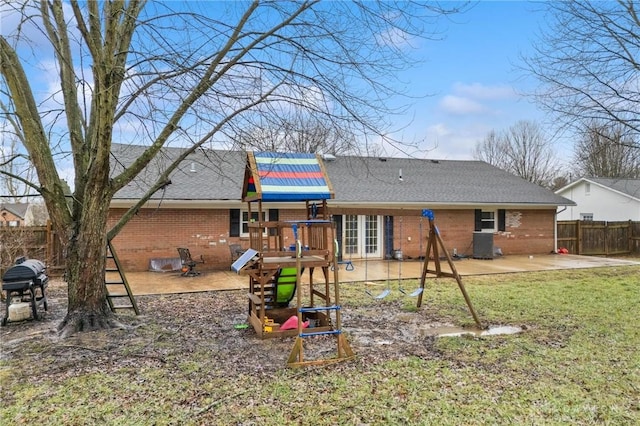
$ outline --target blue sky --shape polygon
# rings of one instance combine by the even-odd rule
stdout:
[[[411,83],[412,92],[431,95],[415,101],[409,110],[414,116],[396,117],[396,125],[400,127],[410,123],[403,131],[392,135],[406,141],[421,141],[421,148],[429,151],[414,154],[419,157],[445,159],[471,159],[475,143],[485,137],[489,131],[506,129],[520,120],[535,120],[544,125],[545,115],[521,93],[529,92],[535,87],[536,81],[517,69],[521,54],[529,52],[538,32],[541,19],[540,4],[521,1],[481,1],[466,13],[454,17],[446,26],[443,41],[424,41],[418,54],[424,58],[424,63],[406,73],[403,78]]]
[[[493,129],[497,131],[507,128],[520,120],[536,120],[542,123],[545,117],[522,93],[535,88],[535,81],[516,69],[520,54],[529,51],[541,19],[541,13],[535,13],[541,4],[525,1],[480,1],[465,13],[442,21],[442,40],[420,40],[418,52],[411,52],[423,61],[400,76],[401,80],[407,82],[406,90],[419,98],[413,100],[405,115],[393,117],[394,129],[401,129],[390,136],[408,143],[419,142],[420,150],[406,152],[421,158],[456,159],[472,159],[473,147]],[[3,34],[14,23],[5,16],[3,20]],[[50,83],[56,80],[43,72],[33,79],[45,79]],[[45,58],[40,58],[40,68],[53,72],[55,67],[47,67]],[[388,155],[401,155],[391,147],[385,146]],[[34,31],[31,38],[43,37],[41,32]],[[405,103],[408,99],[396,99],[392,101]],[[46,87],[44,93],[50,93],[52,88]]]

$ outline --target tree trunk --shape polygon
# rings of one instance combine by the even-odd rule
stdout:
[[[106,229],[109,201],[108,197],[99,196],[85,197],[82,209],[82,218],[76,221],[76,226],[72,234],[71,240],[67,242],[67,251],[68,310],[65,318],[58,327],[60,333],[64,338],[77,332],[122,327],[108,306],[106,296],[106,287],[104,282],[106,259]]]

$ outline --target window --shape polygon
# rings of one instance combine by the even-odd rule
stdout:
[[[585,221],[593,221],[593,213],[580,213],[580,220]]]
[[[489,210],[475,209],[475,225],[474,230],[477,232],[491,232],[506,231],[506,210],[502,209],[494,210]]]
[[[229,237],[248,237],[248,224],[250,223],[248,211],[237,209],[229,209]],[[278,209],[269,209],[263,213],[263,221],[272,221],[277,222],[279,219],[279,213]],[[258,212],[252,212],[252,220],[254,221],[258,220]],[[270,228],[271,235],[276,235],[277,229]]]
[[[482,211],[481,216],[481,232],[495,232],[496,229],[495,224],[496,211]]]
[[[249,212],[243,210],[241,213],[241,237],[249,237],[248,223],[258,221],[259,217],[257,211],[251,212],[251,217],[249,220]],[[262,222],[269,221],[269,215],[267,211],[262,212],[263,217],[262,218]],[[266,237],[266,232],[264,234]]]
[[[358,252],[358,215],[345,215],[344,218],[344,250],[343,250],[345,254],[354,254]]]
[[[585,194],[586,196],[590,195],[590,184],[591,183],[587,182],[585,184]]]

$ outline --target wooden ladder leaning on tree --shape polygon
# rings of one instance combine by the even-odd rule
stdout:
[[[105,274],[104,281],[107,293],[107,300],[110,310],[115,313],[118,310],[129,309],[133,309],[136,315],[139,315],[139,310],[130,287],[126,279],[123,269],[110,241],[108,239],[107,244],[106,257]],[[128,303],[123,300],[128,298]],[[123,301],[118,303],[118,300]]]

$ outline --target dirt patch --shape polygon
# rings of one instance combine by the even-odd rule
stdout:
[[[237,325],[246,324],[247,314],[246,291],[224,291],[168,295],[140,296],[136,298],[142,315],[123,314],[119,317],[129,328],[77,334],[64,340],[57,336],[56,328],[66,313],[66,283],[52,280],[47,291],[49,309],[39,321],[11,322],[0,330],[2,352],[0,356],[2,360],[37,361],[43,374],[57,376],[79,375],[86,372],[131,366],[158,365],[164,364],[183,365],[192,357],[199,360],[208,357],[223,374],[268,374],[285,367],[287,358],[293,346],[294,338],[259,339],[252,328],[238,329]],[[437,321],[436,315],[424,307],[411,313],[402,302],[396,301],[377,301],[356,307],[343,304],[343,326],[353,350],[361,362],[376,363],[391,359],[398,359],[411,355],[426,358],[432,357],[433,330],[451,325]],[[330,335],[305,340],[305,359],[321,359],[334,357],[336,349],[335,338]]]

